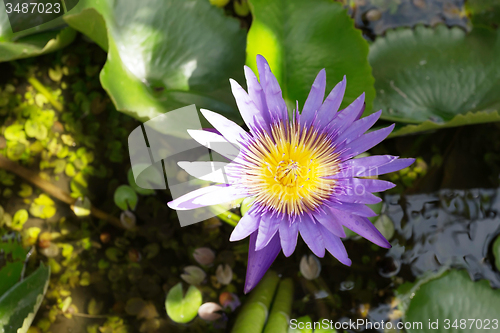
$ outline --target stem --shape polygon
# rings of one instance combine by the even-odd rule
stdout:
[[[47,90],[47,88],[35,78],[31,77],[27,79],[30,84],[39,92],[47,98],[47,99],[57,111],[61,112],[63,109],[63,105],[55,99],[53,95]]]
[[[288,278],[281,281],[278,288],[267,323],[265,327],[264,333],[284,333],[288,332],[289,320],[292,308],[294,287],[292,278]]]
[[[239,222],[240,218],[239,216],[229,211],[225,208],[219,205],[213,205],[215,206],[210,206],[211,211],[217,215],[221,220],[234,227],[236,227],[237,223]]]
[[[10,160],[0,154],[0,168],[1,168],[13,173],[29,182],[55,198],[69,205],[75,205],[76,199],[71,197],[69,193],[63,190],[51,183],[39,177],[37,173],[26,168],[17,163]],[[90,212],[95,217],[109,222],[118,228],[125,229],[119,219],[100,210],[92,206]]]

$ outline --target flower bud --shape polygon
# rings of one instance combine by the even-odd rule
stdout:
[[[313,280],[317,278],[320,274],[321,270],[321,265],[319,260],[313,255],[304,255],[301,260],[300,265],[300,271],[303,276],[307,279],[309,280]]]
[[[121,224],[128,230],[133,229],[136,225],[136,218],[134,214],[130,211],[126,210],[121,213],[120,218]]]
[[[184,268],[184,274],[181,274],[181,278],[186,282],[192,285],[198,285],[205,279],[206,275],[206,273],[200,268],[196,266],[188,266]]]
[[[240,307],[241,303],[237,295],[226,291],[226,292],[221,293],[219,297],[219,302],[222,306],[224,308],[229,307],[233,312],[239,305]]]
[[[232,270],[230,266],[226,264],[222,265],[217,266],[216,275],[217,281],[222,284],[227,285],[232,281],[233,274]]]
[[[205,247],[201,247],[194,250],[193,256],[197,263],[201,265],[208,265],[212,264],[215,258],[215,253],[209,248]]]
[[[213,302],[208,302],[201,305],[198,310],[198,315],[203,319],[209,321],[214,321],[218,319],[222,316],[219,312],[218,314],[217,311],[221,311],[222,307],[218,304]]]

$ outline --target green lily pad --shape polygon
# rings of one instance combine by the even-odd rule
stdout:
[[[130,186],[126,185],[121,185],[115,190],[114,197],[114,201],[117,206],[123,210],[130,210],[128,209],[134,210],[137,204],[138,198],[136,193]]]
[[[367,57],[369,48],[360,31],[354,28],[354,23],[340,3],[324,0],[250,0],[249,4],[253,17],[252,25],[248,34],[247,51],[247,65],[256,72],[256,55],[261,54],[268,60],[270,67],[280,84],[287,104],[294,108],[296,99],[303,106],[316,76],[322,68],[326,68],[328,93],[346,74],[347,80],[347,88],[342,107],[346,106],[356,99],[361,93],[366,92],[367,113],[370,112],[375,92],[373,88],[373,79]]]
[[[0,13],[0,62],[9,61],[17,59],[40,55],[55,51],[71,43],[76,36],[76,31],[68,27],[61,29],[56,29],[64,26],[64,21],[60,18],[51,21],[29,29],[14,33],[11,28],[8,16],[3,7]],[[23,20],[29,21],[31,17],[20,12],[18,21]]]
[[[386,36],[378,39],[371,45],[369,58],[374,73],[377,96],[374,102],[374,110],[383,109],[382,118],[386,120],[419,124],[421,125],[404,127],[396,132],[392,136],[437,128],[500,120],[497,110],[500,105],[500,96],[497,91],[500,80],[500,39],[497,32],[484,28],[475,28],[470,34],[466,34],[462,29],[439,26],[434,29],[419,26],[414,29],[400,29],[387,32]]]
[[[48,286],[50,274],[50,268],[46,266],[42,263],[38,269],[23,281],[16,284],[0,297],[0,331],[7,333],[26,333],[28,330],[42,301]]]
[[[467,10],[470,15],[472,24],[475,26],[498,26],[500,19],[500,3],[496,0],[467,0],[465,4]]]
[[[242,79],[245,53],[245,32],[241,29],[237,20],[225,15],[222,9],[212,6],[205,0],[176,1],[172,0],[122,1],[118,6],[114,1],[108,0],[97,2],[89,0],[80,0],[77,6],[64,16],[64,20],[71,26],[85,34],[108,50],[108,59],[100,75],[102,85],[109,94],[117,109],[142,121],[148,120],[173,109],[192,104],[219,112],[233,119],[240,120],[229,86],[228,78]],[[89,19],[96,24],[88,25]]]
[[[495,259],[495,265],[498,271],[499,270],[500,272],[500,237],[497,236],[497,237],[493,244],[493,252]]]
[[[2,236],[0,240],[0,296],[2,295],[19,281],[21,275],[28,251],[22,246],[18,233],[11,233]]]
[[[185,295],[183,295],[182,283],[178,283],[168,292],[165,304],[167,314],[174,322],[181,323],[188,323],[196,317],[198,310],[202,303],[202,295],[198,288],[191,285]]]
[[[480,326],[485,329],[487,322],[491,330],[498,329],[498,321],[494,324],[493,320],[498,320],[498,310],[500,306],[500,290],[492,290],[487,280],[472,282],[466,271],[459,271],[453,270],[436,276],[418,283],[405,294],[408,300],[402,304],[406,304],[404,321],[411,323],[422,322],[423,326],[419,329],[415,326],[407,330],[408,333],[433,332],[437,333],[446,332],[472,332],[481,331]],[[429,319],[432,324],[438,320],[437,329],[428,329]],[[474,322],[467,320],[474,318]]]
[[[20,231],[23,227],[24,223],[28,220],[29,216],[28,211],[25,209],[19,209],[14,215],[12,221],[11,228],[15,230]]]

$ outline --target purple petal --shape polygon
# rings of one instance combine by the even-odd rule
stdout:
[[[228,186],[224,184],[222,185],[215,185],[201,188],[186,194],[168,203],[168,205],[171,209],[180,210],[188,210],[227,202],[248,196],[245,189],[242,189],[235,186]]]
[[[358,193],[354,186],[353,190],[343,194],[337,194],[336,197],[338,200],[344,203],[351,203],[372,204],[376,204],[382,201],[383,200],[379,197],[378,197],[367,191],[359,191]]]
[[[217,152],[218,153],[232,161],[237,158],[240,151],[236,146],[229,142],[222,136],[218,134],[214,133],[210,131],[198,130],[188,130],[189,135],[196,141],[202,145]]]
[[[343,80],[335,86],[327,97],[322,105],[318,111],[318,118],[319,125],[323,125],[323,126],[327,124],[337,116],[337,112],[342,102],[344,95],[346,87],[346,76],[344,76]]]
[[[359,97],[343,110],[338,113],[336,118],[332,122],[332,126],[340,133],[344,132],[348,128],[352,125],[352,124],[357,118],[360,112],[364,107],[365,95],[363,92]]]
[[[262,112],[263,118],[267,121],[269,121],[269,115],[267,109],[267,104],[265,100],[265,95],[263,91],[262,87],[257,78],[255,74],[248,66],[244,66],[244,70],[247,83],[248,90],[248,94],[255,104],[258,110]]]
[[[322,69],[317,76],[311,88],[310,92],[306,101],[300,117],[302,125],[306,126],[312,122],[316,113],[321,106],[323,102],[325,92],[326,84],[326,73],[325,69]]]
[[[238,108],[243,119],[246,125],[251,129],[256,127],[254,122],[258,122],[260,125],[264,120],[261,113],[251,98],[243,88],[234,80],[230,79],[230,83],[233,95],[235,98]]]
[[[388,127],[365,134],[345,146],[346,151],[341,154],[340,159],[343,160],[356,156],[375,146],[387,137],[392,131],[395,125],[393,124]]]
[[[394,187],[396,185],[392,183],[387,181],[376,179],[362,179],[354,178],[352,179],[354,188],[358,187],[358,193],[363,192],[361,191],[374,192],[381,192]]]
[[[314,213],[314,218],[325,228],[330,232],[339,237],[347,237],[341,223],[339,222],[337,217],[332,214],[330,208],[325,209]]]
[[[378,155],[365,157],[360,158],[350,159],[342,163],[340,166],[341,171],[334,175],[325,178],[338,179],[345,178],[360,177],[375,176],[379,174],[379,169],[380,167],[397,159],[397,156],[385,155]]]
[[[409,166],[414,163],[415,159],[413,158],[404,158],[402,159],[398,159],[386,164],[381,166],[382,167],[377,168],[378,175],[383,174],[384,174],[396,171],[403,169]]]
[[[354,232],[358,234],[364,238],[379,246],[386,248],[390,248],[392,246],[390,244],[371,222],[365,217],[354,215],[350,215],[344,213],[346,216],[342,220],[343,225]]]
[[[241,127],[232,121],[217,113],[204,109],[199,109],[203,115],[224,137],[228,141],[234,144],[240,145],[239,144],[240,141],[247,139],[248,135]]]
[[[308,246],[315,255],[319,257],[324,257],[325,252],[325,248],[323,242],[321,234],[317,225],[308,214],[304,214],[300,217],[299,226],[299,231],[303,239]]]
[[[287,112],[286,104],[282,96],[282,92],[278,82],[276,78],[272,72],[268,63],[262,55],[257,55],[257,65],[259,73],[260,83],[263,89],[268,110],[272,121],[278,121],[276,120],[286,121],[288,113]]]
[[[288,258],[294,251],[297,243],[298,233],[298,227],[299,221],[296,221],[290,224],[290,222],[288,219],[284,219],[280,222],[279,231],[279,235],[284,255]]]
[[[344,131],[334,140],[336,144],[342,143],[344,140],[346,144],[351,142],[356,139],[372,127],[374,123],[378,120],[381,114],[381,110],[363,118],[356,121],[349,127]]]
[[[238,241],[244,239],[257,230],[259,226],[260,216],[254,214],[255,209],[250,209],[240,220],[232,232],[230,237],[230,241]]]
[[[324,226],[320,225],[320,232],[322,233],[325,247],[335,258],[345,265],[351,266],[352,262],[349,258],[347,252],[343,243],[339,237],[329,232]]]
[[[370,208],[363,204],[357,203],[335,202],[330,202],[328,205],[332,208],[345,212],[355,214],[360,216],[369,217],[377,216],[377,214]]]
[[[221,162],[197,161],[193,162],[181,161],[177,163],[177,164],[190,175],[196,178],[207,181],[227,184],[232,183],[237,179],[234,177],[232,177],[229,171],[230,170],[229,163]]]
[[[259,251],[255,251],[255,247],[257,236],[257,232],[255,232],[250,235],[250,242],[247,268],[244,291],[245,294],[252,290],[257,285],[276,258],[281,250],[279,237],[278,233],[273,237],[266,247]]]
[[[265,247],[271,239],[277,232],[280,224],[280,220],[275,216],[273,216],[272,217],[270,213],[262,215],[259,225],[258,235],[257,237],[255,250],[258,251]]]

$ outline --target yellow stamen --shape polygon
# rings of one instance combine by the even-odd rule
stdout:
[[[322,178],[339,172],[339,162],[335,147],[325,134],[320,134],[313,128],[300,128],[298,122],[294,121],[288,124],[277,124],[272,126],[271,133],[263,132],[256,134],[246,150],[246,161],[241,179],[245,186],[261,205],[282,214],[296,215],[313,210],[323,203],[331,194],[335,186],[335,180]]]

